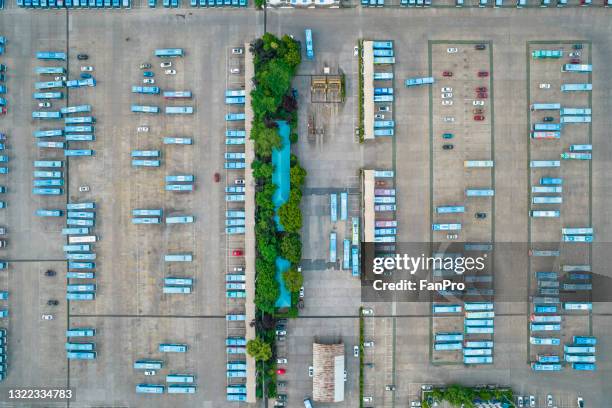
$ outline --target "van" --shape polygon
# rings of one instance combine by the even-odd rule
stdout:
[[[304,404],[305,408],[313,408],[313,406],[311,400],[309,398],[305,398],[304,400]]]

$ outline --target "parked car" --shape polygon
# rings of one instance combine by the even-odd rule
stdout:
[[[0,239],[0,248],[5,248],[7,245],[7,240],[2,239],[1,241]]]
[[[287,358],[277,358],[277,364],[287,364],[288,361]]]
[[[545,122],[550,122],[554,121],[554,117],[546,116],[548,117],[544,117],[543,120]]]
[[[386,391],[395,391],[396,388],[395,385],[386,385],[385,388]]]
[[[66,81],[66,77],[64,76],[57,76],[53,79],[56,81]]]
[[[244,268],[242,267],[234,267],[233,270],[233,272],[244,272]]]
[[[457,240],[458,238],[458,234],[447,234],[446,238],[449,240]]]
[[[453,92],[453,88],[451,87],[444,87],[442,88],[441,89],[441,93],[451,93]]]
[[[550,394],[548,394],[546,398],[547,402],[547,407],[552,407],[553,405],[553,396]]]
[[[379,111],[384,112],[386,112],[390,111],[390,107],[388,106],[380,106],[379,109]]]
[[[39,102],[38,105],[39,108],[49,108],[51,107],[51,103],[49,102]]]
[[[167,75],[176,75],[176,70],[172,69],[167,69],[163,72]]]
[[[575,51],[569,54],[569,56],[570,58],[579,57],[581,56],[581,52],[579,51]]]
[[[243,256],[243,250],[241,249],[237,249],[232,251],[232,256]]]
[[[299,291],[299,298],[302,299],[304,298],[304,286],[301,286],[300,290]]]
[[[453,101],[451,100],[442,100],[441,103],[443,106],[449,106],[453,105]]]
[[[578,408],[584,408],[585,404],[584,406],[584,400],[581,396],[577,397],[577,404]]]
[[[363,346],[368,348],[373,347],[374,347],[374,341],[365,341],[363,344]]]
[[[218,173],[214,173],[214,178],[213,176],[214,182],[219,182],[220,180],[220,174]]]
[[[278,368],[276,371],[276,372],[278,375],[282,375],[286,374],[286,369],[284,368]]]
[[[524,401],[522,396],[518,396],[517,399],[517,404],[519,408],[525,407],[524,406]]]
[[[240,55],[243,54],[243,48],[233,48],[232,50],[232,54],[236,55]]]
[[[487,87],[483,86],[479,87],[476,87],[475,90],[477,93],[480,92],[486,92],[488,91]]]
[[[484,113],[484,109],[480,108],[474,108],[473,111],[474,114],[482,114]]]
[[[384,115],[382,114],[375,114],[375,119],[381,120],[379,119],[384,119]]]
[[[536,405],[536,401],[535,396],[531,395],[529,397],[529,406],[532,408],[534,408]]]
[[[488,98],[488,94],[483,92],[480,92],[479,94],[478,92],[476,96],[481,99],[486,99]]]
[[[147,126],[141,126],[137,128],[137,132],[149,132],[149,127]]]
[[[483,212],[479,212],[475,213],[475,218],[480,219],[485,219],[487,216],[487,214]]]
[[[451,71],[443,71],[442,74],[442,76],[447,77],[451,77],[453,76],[453,72]]]
[[[240,69],[238,68],[231,68],[230,71],[231,74],[240,74]]]
[[[373,309],[369,308],[363,308],[362,311],[362,315],[365,316],[372,316],[374,313]]]
[[[451,139],[455,136],[451,133],[444,133],[442,136],[443,139]]]
[[[88,73],[81,73],[80,76],[81,79],[91,79],[92,77],[92,75]]]
[[[485,120],[485,116],[483,115],[474,115],[474,120],[477,121],[481,121]]]
[[[141,63],[140,65],[140,69],[148,69],[152,68],[152,65],[149,63]]]
[[[163,68],[168,68],[172,66],[172,62],[162,62],[161,64],[160,62],[160,67]]]
[[[453,123],[455,122],[455,118],[451,116],[445,116],[447,117],[443,117],[443,121],[446,123]]]
[[[454,147],[454,145],[452,144],[445,144],[441,147],[445,150],[452,150]]]
[[[582,61],[578,58],[572,58],[571,60],[570,58],[570,63],[573,64],[580,64],[581,62]]]
[[[243,185],[245,184],[245,180],[242,178],[237,178],[239,179],[235,179],[234,182],[235,185]]]
[[[155,83],[155,79],[151,78],[144,78],[143,81],[144,84],[153,84]]]
[[[79,191],[80,192],[86,192],[90,191],[90,187],[87,185],[81,185],[81,187],[80,185],[78,189]]]
[[[453,97],[453,94],[451,93],[442,93],[441,96],[442,99],[448,99]]]
[[[92,66],[81,66],[80,70],[82,71],[80,72],[92,72],[94,70]]]
[[[447,53],[456,53],[458,52],[458,48],[454,47],[449,47],[451,48],[447,48]]]
[[[485,102],[481,100],[474,100],[473,102],[473,106],[484,106],[485,104]]]
[[[479,71],[477,75],[479,76],[477,77],[488,77],[489,75],[488,71]]]
[[[314,373],[314,369],[313,366],[309,366],[308,371],[308,373],[309,377],[313,377]]]
[[[77,57],[78,60],[88,60],[88,58],[89,58],[87,54],[78,54]]]
[[[358,46],[354,46],[354,51],[353,55],[356,56],[358,56],[359,50]]]
[[[573,49],[577,49],[575,50],[582,49],[583,47],[583,45],[581,44],[573,44]]]
[[[156,371],[154,370],[145,370],[144,373],[145,376],[152,376],[156,375]]]
[[[4,227],[0,227],[0,235],[6,235],[6,228]]]
[[[539,86],[540,89],[550,89],[551,85],[552,84],[546,83],[540,83]]]
[[[353,353],[354,357],[359,357],[359,348],[358,346],[354,346],[353,349]]]
[[[52,320],[54,319],[54,315],[48,314],[44,314],[41,316],[42,320]]]
[[[476,44],[474,48],[477,50],[484,50],[486,49],[486,45],[484,44]]]
[[[154,73],[151,71],[144,71],[143,74],[144,77],[154,77]]]
[[[277,384],[277,388],[286,388],[286,382],[282,381],[278,381]]]
[[[58,300],[50,299],[49,301],[48,299],[47,305],[52,306],[56,306],[60,303],[59,302]]]
[[[373,401],[373,397],[371,396],[363,396],[363,402],[371,402]]]
[[[56,275],[56,272],[52,270],[48,270],[44,272],[45,276],[51,277]]]
[[[6,107],[2,106],[1,108],[0,106],[0,114],[4,115],[8,112],[7,111]]]

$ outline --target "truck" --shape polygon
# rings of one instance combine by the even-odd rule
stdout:
[[[160,155],[161,155],[159,150],[133,150],[131,153],[131,157],[160,157]]]
[[[66,299],[69,300],[73,301],[90,300],[95,300],[95,293],[91,292],[90,293],[82,292],[71,292],[66,294]]]
[[[529,133],[532,139],[560,139],[561,135],[561,131],[534,131]]]
[[[565,153],[561,153],[561,158],[565,160],[590,160],[592,159],[592,155],[591,153],[581,152],[563,152]]]
[[[463,341],[463,337],[464,337],[462,333],[457,332],[451,333],[441,332],[435,334],[435,342],[455,342],[459,341],[459,342]]]
[[[591,123],[592,119],[591,116],[563,116],[559,119],[562,124],[578,123]]]
[[[434,343],[434,350],[439,351],[462,350],[463,346],[462,342],[452,342],[436,343],[438,342]]]
[[[38,100],[41,99],[62,99],[63,97],[63,93],[61,92],[37,92],[33,94],[33,98]]]
[[[158,160],[142,160],[136,159],[138,160],[132,160],[132,166],[135,167],[160,167],[160,161]]]
[[[78,352],[72,351],[67,351],[66,355],[68,359],[87,360],[92,360],[96,358],[96,352],[76,351]]]
[[[195,379],[195,376],[187,374],[170,374],[166,375],[166,382],[169,383],[194,383]]]
[[[464,167],[467,168],[490,168],[494,166],[494,161],[490,160],[466,160],[468,161],[464,161]]]
[[[192,262],[192,258],[193,258],[191,254],[168,254],[164,255],[164,261],[167,262]]]
[[[95,273],[93,272],[67,272],[66,277],[69,279],[95,279]]]
[[[60,108],[60,112],[63,114],[82,113],[92,112],[91,111],[91,105],[75,105],[77,106],[72,106],[64,107]]]
[[[425,85],[433,84],[434,82],[434,78],[432,77],[421,77],[417,78],[409,78],[405,80],[405,86],[407,87]]]
[[[539,49],[541,50],[536,50],[532,51],[532,57],[535,59],[553,58],[556,59],[561,58],[563,54],[563,50],[553,50]]]
[[[167,390],[168,394],[194,394],[196,391],[197,386],[191,385],[184,385],[172,384],[167,387]]]
[[[597,344],[597,340],[596,337],[588,336],[573,336],[573,343],[576,345],[586,345],[593,346]]]
[[[183,49],[177,48],[169,48],[167,49],[156,49],[155,52],[155,56],[158,57],[162,58],[177,57],[183,57],[184,55]]]
[[[159,113],[159,107],[155,106],[134,105],[132,105],[131,108],[131,112],[138,113]]]
[[[36,53],[36,58],[42,60],[66,60],[66,53],[62,52],[44,51],[40,51]]]
[[[489,356],[464,356],[463,359],[463,363],[466,364],[492,364],[493,362],[493,357]]]
[[[174,352],[185,353],[189,347],[185,344],[164,343],[160,344],[159,343],[158,351],[161,352]]]
[[[494,306],[493,303],[483,302],[472,302],[468,303],[465,303],[464,306],[466,312],[471,311],[490,311],[494,310]]]
[[[536,357],[538,362],[541,363],[560,363],[561,359],[558,355],[550,354],[538,354]]]
[[[167,225],[168,224],[181,224],[192,223],[195,221],[195,217],[191,216],[174,216],[170,217],[166,217],[165,221]]]
[[[310,60],[314,59],[314,52],[313,43],[312,30],[310,29],[305,29],[306,54],[307,58]]]
[[[193,107],[189,106],[169,106],[165,107],[165,113],[168,114],[193,114],[194,110]]]
[[[147,94],[151,94],[156,95],[160,93],[160,88],[155,86],[132,86],[132,93]]]
[[[467,197],[490,197],[494,196],[494,190],[492,189],[467,189],[466,188],[465,193]]]
[[[590,144],[586,144],[580,145],[576,144],[574,145],[570,145],[570,152],[588,152],[592,151],[592,145]]]
[[[64,123],[67,124],[90,124],[95,123],[95,118],[91,116],[82,116],[80,117],[68,117],[64,118]]]
[[[560,110],[560,114],[561,116],[570,115],[591,116],[592,112],[591,108],[561,108]]]
[[[51,137],[59,137],[63,136],[63,130],[61,129],[55,129],[51,130],[38,130],[34,132],[34,137],[38,138]]]
[[[162,385],[150,384],[137,384],[136,387],[136,393],[158,394],[163,394],[165,389],[166,388]]]
[[[592,91],[592,84],[590,83],[571,83],[569,84],[562,84],[561,87],[561,91],[564,92],[587,91]]]
[[[190,91],[163,91],[163,97],[166,99],[187,99],[192,98],[192,92]]]
[[[584,73],[588,73],[592,72],[592,65],[588,64],[564,64],[562,67],[562,72],[569,72]]]
[[[191,286],[163,286],[163,293],[166,294],[187,294],[191,293]]]
[[[458,213],[464,213],[465,211],[465,207],[463,206],[440,206],[436,208],[436,212],[439,214]]]
[[[66,337],[70,338],[73,337],[88,337],[95,336],[95,329],[91,328],[73,328],[66,331]]]
[[[61,115],[59,111],[35,111],[33,112],[32,113],[32,118],[35,119],[60,119]]]

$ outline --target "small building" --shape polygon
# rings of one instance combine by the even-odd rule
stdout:
[[[313,343],[313,400],[316,402],[328,403],[344,401],[344,386],[345,356],[344,343],[328,344]]]

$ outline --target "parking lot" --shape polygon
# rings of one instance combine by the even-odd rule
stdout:
[[[166,406],[170,404],[212,407],[225,406],[225,283],[227,242],[224,238],[224,183],[214,183],[214,173],[223,171],[225,105],[230,49],[262,33],[263,14],[247,10],[205,10],[199,11],[133,10],[123,14],[89,11],[62,12],[7,9],[0,12],[2,34],[12,43],[3,59],[12,72],[8,83],[11,112],[0,124],[11,140],[11,176],[7,181],[9,206],[0,220],[12,232],[4,257],[11,263],[4,282],[10,292],[8,328],[11,370],[0,391],[17,386],[59,386],[69,383],[77,387],[77,400],[69,405]],[[345,341],[348,376],[345,406],[354,406],[358,395],[357,360],[350,354],[358,339],[359,282],[346,272],[316,265],[328,255],[328,189],[358,189],[360,168],[392,168],[396,173],[398,241],[427,242],[431,233],[431,209],[441,201],[461,199],[465,185],[482,181],[483,186],[495,184],[495,211],[486,203],[465,215],[469,239],[522,242],[527,241],[529,172],[528,168],[526,43],[531,40],[571,37],[592,40],[592,58],[601,68],[611,64],[608,44],[611,34],[605,9],[546,10],[535,9],[457,10],[450,8],[409,14],[396,9],[324,11],[282,10],[268,12],[267,30],[301,36],[306,25],[315,33],[315,60],[302,63],[297,81],[301,107],[307,106],[309,75],[320,73],[324,63],[341,66],[347,75],[347,104],[328,110],[326,137],[309,142],[304,136],[294,150],[309,174],[304,194],[304,256],[313,267],[305,269],[305,317],[290,321],[287,339],[289,346],[288,389],[289,407],[297,407],[312,390],[307,371],[312,358],[312,340],[316,337]],[[431,366],[430,306],[426,304],[379,304],[366,324],[366,338],[376,345],[364,352],[375,368],[365,368],[365,393],[374,397],[373,406],[406,406],[424,383],[460,382],[467,384],[497,383],[512,386],[518,393],[537,395],[540,402],[551,392],[569,408],[580,391],[590,406],[604,406],[610,395],[601,381],[609,370],[610,318],[596,310],[593,314],[593,334],[598,336],[598,372],[588,374],[566,371],[560,374],[532,373],[527,364],[530,358],[526,344],[529,307],[526,300],[496,305],[494,364],[488,367]],[[98,206],[97,301],[66,305],[63,299],[54,311],[45,306],[48,298],[64,299],[66,280],[43,277],[45,269],[63,270],[61,221],[33,217],[38,207],[63,207],[66,198],[42,201],[30,194],[32,161],[41,156],[33,144],[31,114],[36,50],[69,50],[69,72],[78,71],[75,53],[88,52],[99,85],[85,92],[71,91],[69,104],[91,103],[97,120],[94,158],[69,159],[68,194],[69,200],[94,200]],[[366,145],[354,143],[357,62],[352,51],[357,38],[381,38],[395,41],[397,85],[407,77],[428,74],[428,41],[485,41],[493,46],[491,60],[477,60],[484,65],[494,62],[495,122],[471,123],[473,106],[468,105],[476,79],[453,85],[453,107],[441,106],[440,80],[432,87],[433,101],[429,103],[429,90],[396,88],[394,110],[396,137]],[[610,242],[608,160],[612,147],[606,141],[610,126],[610,72],[602,68],[593,72],[593,144],[597,146],[593,163],[593,223],[602,242]],[[128,112],[132,103],[152,100],[129,93],[142,78],[139,63],[152,62],[161,87],[193,91],[194,116],[138,115]],[[198,392],[193,396],[142,397],[135,394],[134,386],[146,379],[130,367],[135,359],[166,357],[169,370],[187,370],[197,376]],[[66,362],[62,344],[66,327],[95,326],[98,357],[95,362]],[[195,215],[194,225],[131,225],[131,209],[162,208],[169,214]],[[439,122],[429,122],[445,108],[454,109],[463,126],[453,151],[442,151]],[[527,287],[526,257],[495,265],[496,285]],[[460,167],[468,154],[477,158],[493,150],[496,158],[494,179],[468,178]],[[182,47],[186,53],[172,79],[163,75],[152,50],[162,47]],[[158,169],[132,169],[128,152],[141,148],[162,150],[163,166]],[[164,175],[176,172],[195,174],[197,184],[193,193],[163,192]],[[161,280],[170,274],[196,278],[192,295],[162,295]],[[159,356],[155,345],[167,341],[184,342],[191,347],[186,355]],[[175,251],[192,252],[195,261],[180,267],[164,265],[162,255]],[[163,136],[193,137],[193,146],[162,146]],[[432,68],[446,64],[445,45],[432,46]],[[609,253],[593,254],[594,269],[610,263]],[[307,135],[307,116],[300,113],[300,135]],[[479,68],[470,64],[454,69],[471,74]],[[476,210],[489,213],[482,223],[473,217]],[[495,132],[495,144],[485,144],[491,126]],[[436,160],[432,186],[430,147]],[[44,313],[55,313],[55,321],[39,320]],[[90,193],[78,194],[78,185],[90,185]],[[143,124],[151,129],[146,135],[135,132]],[[446,164],[445,153],[461,157]],[[441,184],[455,192],[445,197]],[[396,391],[384,391],[392,380]],[[566,224],[585,222],[580,217]]]

